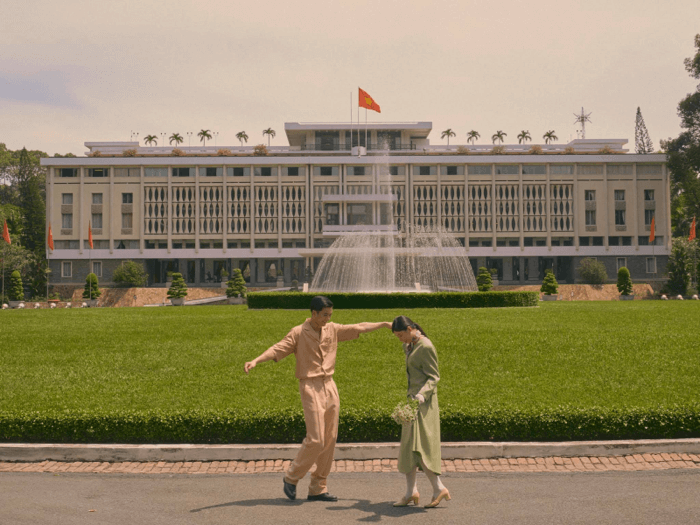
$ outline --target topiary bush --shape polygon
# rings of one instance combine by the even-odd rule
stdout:
[[[241,271],[239,268],[235,268],[231,278],[228,282],[228,287],[226,291],[226,295],[230,298],[241,297],[241,298],[246,297],[247,289],[245,285],[245,281]]]
[[[477,279],[478,290],[481,292],[487,292],[492,289],[493,284],[491,274],[489,270],[484,267],[480,267],[478,273]]]
[[[187,286],[181,273],[177,272],[172,274],[173,279],[170,287],[167,292],[167,297],[173,299],[177,299],[186,297],[188,293]]]
[[[546,270],[544,280],[539,291],[547,295],[552,295],[558,293],[558,284],[554,275],[551,270]]]
[[[604,263],[592,258],[584,258],[581,262],[577,270],[582,281],[586,284],[605,284],[608,278]]]
[[[125,261],[113,272],[113,281],[121,286],[136,287],[141,287],[145,285],[148,279],[148,275],[142,264],[139,264],[133,261]]]
[[[9,288],[6,293],[10,301],[20,301],[24,300],[24,295],[23,284],[20,272],[16,270],[11,273]]]
[[[100,297],[101,293],[99,289],[97,276],[93,273],[89,273],[86,278],[86,282],[84,290],[81,296],[85,299],[96,299]]]
[[[629,271],[626,267],[622,267],[618,270],[617,281],[617,288],[619,293],[626,296],[631,294],[633,290],[633,284],[630,275]]]

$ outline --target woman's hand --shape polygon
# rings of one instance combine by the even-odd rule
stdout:
[[[421,403],[421,404],[425,402],[425,397],[421,394],[419,393],[415,395],[414,398],[415,399]]]

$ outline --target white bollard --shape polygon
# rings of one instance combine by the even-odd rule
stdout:
[[[72,307],[72,303],[71,302],[67,302],[65,308],[70,308]]]
[[[661,295],[661,300],[668,300],[667,296],[665,295]]]
[[[683,300],[683,296],[681,295],[677,295],[676,299],[679,300]]]
[[[86,302],[83,302],[81,306],[81,308],[87,308],[87,306],[88,306]]]
[[[9,308],[9,305],[5,303],[2,304],[2,309],[5,310]]]
[[[56,304],[55,303],[51,303],[50,306],[51,310],[52,309],[56,308]]]
[[[695,294],[692,296],[692,300],[697,300],[699,299],[697,294]]]
[[[23,302],[21,302],[18,306],[19,309],[24,309],[25,307],[25,303]]]
[[[41,307],[39,303],[35,303],[34,305],[34,309],[40,309]]]

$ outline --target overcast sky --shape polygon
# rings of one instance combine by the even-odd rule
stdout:
[[[516,143],[520,130],[529,130],[536,144],[547,130],[554,130],[562,143],[576,137],[575,112],[592,112],[586,138],[628,138],[633,151],[635,114],[640,106],[653,142],[679,134],[678,101],[697,86],[683,67],[683,59],[694,54],[693,36],[700,32],[700,0],[468,1],[315,0],[240,2],[236,1],[4,0],[0,16],[0,140],[11,149],[26,148],[83,155],[86,141],[128,141],[132,130],[144,135],[179,132],[184,137],[203,128],[218,132],[217,145],[237,145],[236,132],[247,131],[250,145],[266,142],[261,130],[271,127],[277,132],[272,145],[287,145],[284,122],[349,122],[352,102],[356,108],[357,86],[364,88],[380,105],[383,113],[368,112],[369,122],[433,121],[432,144],[441,144],[440,131],[451,127],[457,134],[450,144],[465,144],[468,130],[478,130],[484,145],[498,129],[507,133],[506,143]]]

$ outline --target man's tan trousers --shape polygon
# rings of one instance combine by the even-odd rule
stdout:
[[[309,379],[302,379],[299,383],[300,394],[303,407],[307,434],[295,459],[290,466],[286,473],[286,481],[295,485],[316,463],[316,469],[312,472],[309,490],[309,495],[316,495],[327,492],[326,480],[332,466],[334,451],[338,433],[339,409],[339,397],[336,385],[331,377],[320,377]]]

